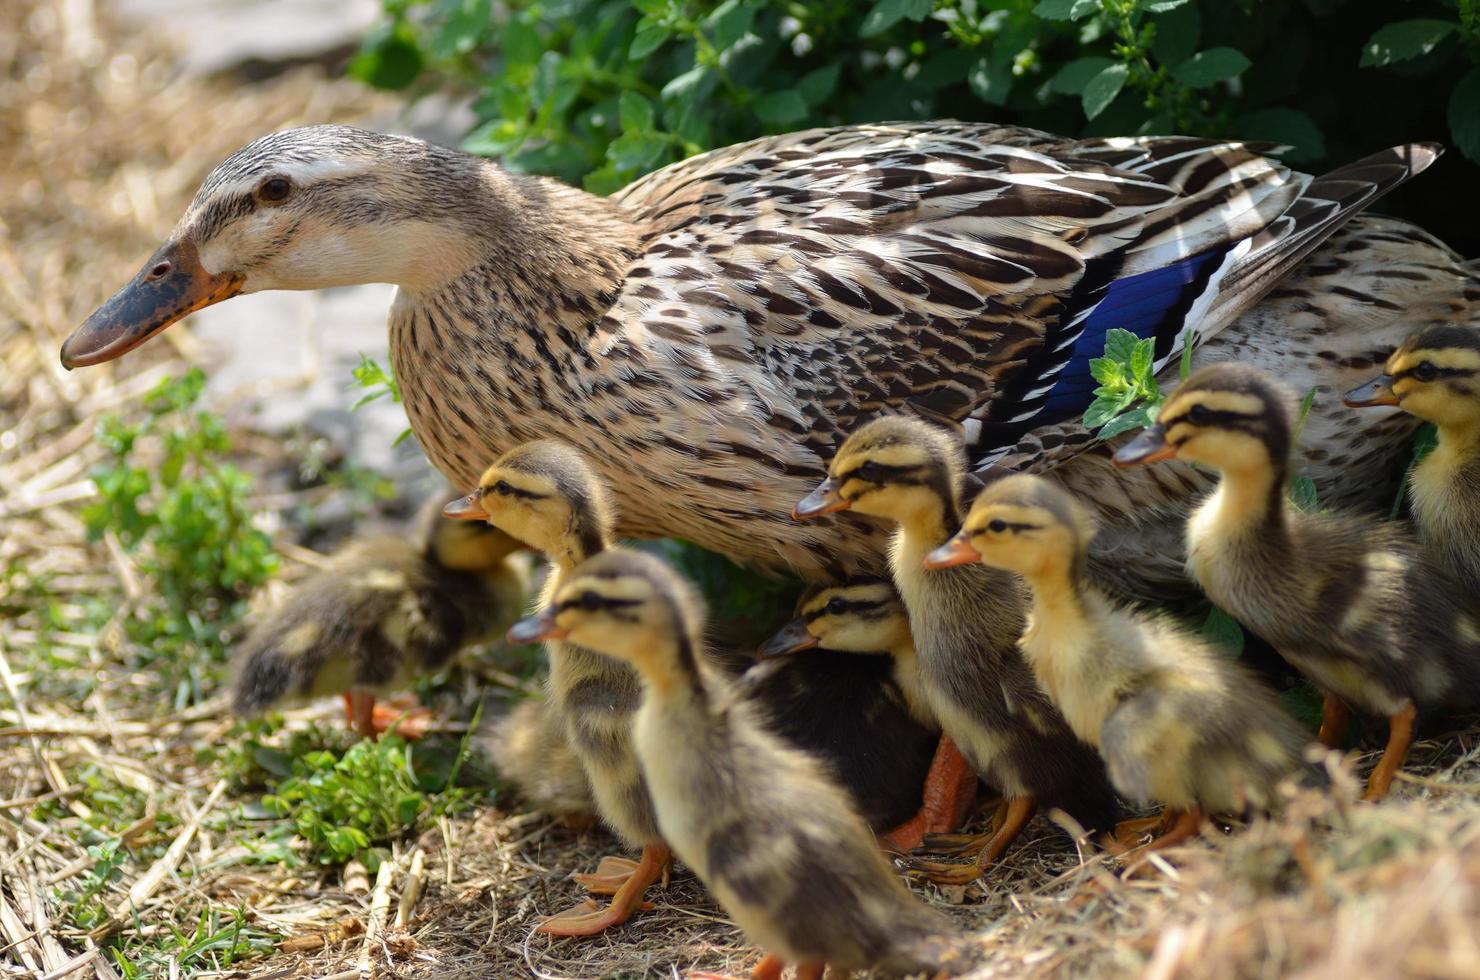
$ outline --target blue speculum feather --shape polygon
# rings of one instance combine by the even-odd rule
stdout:
[[[1196,255],[1165,267],[1110,282],[1102,299],[1085,320],[1070,357],[1047,396],[1036,423],[1052,423],[1080,415],[1093,400],[1092,392],[1098,386],[1090,374],[1090,360],[1104,355],[1106,333],[1115,327],[1127,330],[1142,338],[1156,338],[1155,353],[1158,362],[1172,352],[1175,341],[1184,327],[1186,315],[1228,250],[1218,249]]]

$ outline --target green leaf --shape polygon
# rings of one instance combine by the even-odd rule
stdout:
[[[933,0],[879,0],[864,19],[859,29],[859,36],[864,37],[873,37],[887,30],[903,19],[919,21],[925,18],[933,9]]]
[[[647,132],[654,128],[655,112],[653,105],[648,99],[634,91],[629,90],[623,92],[619,100],[619,121],[624,132],[638,131]]]
[[[655,166],[669,144],[664,137],[647,132],[637,131],[626,131],[607,146],[607,156],[619,169],[643,172]]]
[[[1111,59],[1097,56],[1077,59],[1066,64],[1051,78],[1048,84],[1050,91],[1066,95],[1080,95],[1091,80],[1114,63]]]
[[[478,44],[489,24],[491,0],[461,0],[443,22],[428,47],[435,59],[445,60],[468,53]]]
[[[1098,429],[1119,414],[1124,408],[1121,397],[1099,396],[1089,407],[1084,414],[1083,423],[1087,428]]]
[[[1210,609],[1201,629],[1202,634],[1210,641],[1235,657],[1241,653],[1245,644],[1245,637],[1241,626],[1235,619],[1215,606]]]
[[[1202,20],[1198,6],[1191,4],[1184,4],[1154,18],[1155,35],[1151,43],[1151,50],[1156,59],[1163,65],[1178,64],[1190,57],[1196,52],[1202,24]]]
[[[1151,0],[1151,2],[1145,2],[1139,5],[1143,11],[1150,13],[1162,13],[1183,7],[1191,1],[1189,0]]]
[[[705,20],[707,31],[716,48],[722,51],[729,48],[750,30],[755,11],[742,0],[726,0]]]
[[[1105,356],[1111,358],[1122,365],[1130,366],[1140,339],[1136,334],[1121,328],[1114,328],[1106,332],[1105,339]]]
[[[781,90],[768,93],[755,101],[753,108],[756,115],[760,120],[770,125],[779,126],[794,123],[806,117],[808,109],[803,97],[793,90]]]
[[[838,61],[810,72],[802,77],[796,86],[796,91],[809,106],[817,106],[826,100],[836,88],[840,75],[841,65]]]
[[[1145,428],[1151,423],[1145,408],[1139,408],[1113,418],[1105,424],[1098,434],[1100,439],[1107,441],[1124,433]]]
[[[1455,144],[1464,156],[1473,162],[1480,163],[1480,67],[1472,69],[1462,77],[1451,94],[1448,105],[1448,121]]]
[[[1033,9],[1032,13],[1041,18],[1049,20],[1065,20],[1076,21],[1100,10],[1099,0],[1042,0]]]
[[[645,58],[664,44],[670,38],[670,30],[665,26],[658,23],[648,23],[639,27],[629,47],[628,54],[629,60],[637,61]]]
[[[1098,357],[1090,360],[1089,365],[1092,377],[1101,385],[1107,387],[1125,385],[1124,369],[1121,363],[1109,357]]]
[[[1120,92],[1128,76],[1128,67],[1123,64],[1112,64],[1099,72],[1085,85],[1081,97],[1083,109],[1087,118],[1093,120],[1111,103]]]
[[[1411,19],[1387,24],[1375,32],[1362,49],[1359,67],[1381,67],[1428,55],[1459,26],[1455,22],[1432,19]]]
[[[1219,47],[1202,51],[1176,66],[1172,73],[1176,79],[1194,88],[1207,87],[1237,76],[1250,67],[1250,60],[1239,50],[1229,47]]]
[[[502,51],[507,64],[513,66],[525,66],[534,65],[538,60],[543,50],[543,44],[536,30],[522,18],[513,18],[505,25],[502,41]]]
[[[1241,116],[1236,128],[1242,139],[1266,140],[1291,146],[1292,150],[1286,158],[1294,163],[1323,158],[1326,153],[1324,137],[1319,127],[1307,113],[1296,109],[1278,107],[1255,111]]]
[[[1290,480],[1288,491],[1290,500],[1299,510],[1313,512],[1318,509],[1318,496],[1314,482],[1310,477],[1303,475],[1297,475]]]
[[[423,56],[408,26],[403,23],[390,25],[370,35],[361,51],[351,62],[347,70],[350,75],[374,87],[393,90],[405,89],[419,76],[424,64]]]
[[[982,56],[968,73],[967,80],[968,84],[974,94],[984,101],[994,105],[1005,105],[1013,83],[1011,60],[989,56]]]
[[[1153,374],[1154,352],[1154,342],[1150,339],[1143,339],[1136,344],[1130,361],[1131,375],[1134,380],[1141,384],[1155,384]]]
[[[665,84],[660,94],[663,101],[674,101],[682,98],[698,90],[709,74],[709,69],[701,64],[694,67],[673,78]]]

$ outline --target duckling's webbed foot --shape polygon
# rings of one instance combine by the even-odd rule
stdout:
[[[651,909],[651,904],[643,901],[643,895],[649,886],[664,876],[671,859],[671,852],[665,845],[652,844],[645,847],[640,860],[629,877],[618,888],[607,906],[602,909],[589,900],[546,920],[537,927],[536,932],[560,936],[589,936],[598,934],[614,926],[622,924],[636,912]]]
[[[928,841],[941,836],[959,836],[945,834],[961,826],[975,798],[977,781],[976,774],[948,736],[942,735],[923,788],[921,809],[913,818],[892,830],[880,840],[887,849],[903,853],[919,848]],[[931,846],[926,849],[933,853],[964,853],[947,851]],[[958,835],[973,842],[979,835]],[[982,843],[968,853],[975,854],[986,844]]]
[[[1122,821],[1115,826],[1112,840],[1124,849],[1129,849],[1147,843],[1143,838],[1149,837],[1154,839],[1168,832],[1175,822],[1178,811],[1165,807],[1159,815]]]
[[[785,969],[786,962],[775,954],[768,954],[752,969],[749,980],[780,980]],[[703,971],[688,974],[688,980],[738,980],[729,975]],[[803,977],[802,970],[806,969],[806,965],[800,965],[798,969],[798,978]],[[814,977],[821,977],[818,972]]]
[[[1145,866],[1145,856],[1188,840],[1198,833],[1206,819],[1206,815],[1201,808],[1195,807],[1183,810],[1167,807],[1163,818],[1168,828],[1147,844],[1130,852],[1139,856],[1127,867],[1126,876],[1135,877]]]
[[[1036,811],[1036,802],[1031,796],[1009,799],[1000,824],[971,864],[954,864],[911,858],[904,865],[909,876],[926,880],[939,884],[967,884],[978,879],[985,870],[1000,859],[1010,845],[1021,833]]]
[[[393,729],[396,734],[407,740],[415,740],[425,736],[433,716],[432,710],[418,703],[414,695],[409,694],[374,704],[371,714],[371,724],[377,736]]]
[[[602,858],[596,870],[591,873],[583,873],[572,875],[572,879],[585,887],[594,895],[615,895],[640,867],[639,862],[617,856],[607,856]]]
[[[975,857],[992,842],[1005,824],[1009,807],[1008,800],[998,800],[993,805],[991,829],[980,833],[929,833],[924,836],[920,846],[913,852],[917,856],[954,856]]]
[[[1390,730],[1387,744],[1377,766],[1370,775],[1367,790],[1362,797],[1364,801],[1374,802],[1383,799],[1389,793],[1392,783],[1404,762],[1412,741],[1416,710],[1412,703],[1408,703],[1389,718]]]

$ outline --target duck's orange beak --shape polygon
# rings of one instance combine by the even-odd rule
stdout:
[[[557,627],[555,607],[551,606],[536,614],[517,621],[507,632],[506,637],[511,642],[521,644],[545,640],[556,640],[565,638],[570,630]]]
[[[791,515],[794,520],[801,520],[850,509],[851,503],[840,496],[840,485],[835,479],[829,478],[794,506]]]
[[[792,654],[808,649],[816,648],[820,641],[808,631],[804,619],[798,618],[789,622],[760,646],[757,651],[758,658],[764,660]]]
[[[187,238],[166,243],[146,262],[133,279],[87,318],[61,347],[61,361],[66,369],[95,365],[122,356],[188,314],[239,294],[245,277],[237,273],[210,274],[201,266],[194,243]]]
[[[1395,406],[1401,403],[1393,388],[1394,378],[1390,375],[1384,374],[1360,386],[1352,389],[1343,395],[1343,404],[1348,407]]]
[[[486,520],[488,515],[481,505],[481,495],[476,491],[461,497],[457,498],[445,505],[442,511],[442,517],[464,520]]]
[[[923,567],[927,569],[940,569],[962,565],[980,561],[982,556],[970,543],[965,534],[958,534],[939,547],[927,554],[923,560]]]
[[[1176,454],[1176,448],[1167,442],[1165,429],[1159,424],[1146,429],[1130,442],[1120,448],[1113,456],[1113,463],[1119,467],[1153,463],[1173,458]]]

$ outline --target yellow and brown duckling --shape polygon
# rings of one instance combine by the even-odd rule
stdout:
[[[355,541],[335,554],[326,566],[297,585],[284,602],[251,629],[237,655],[232,690],[233,711],[245,715],[256,714],[282,702],[344,693],[347,717],[361,737],[374,737],[388,719],[376,712],[376,696],[408,687],[416,677],[439,669],[467,646],[495,637],[519,616],[527,600],[530,583],[528,562],[513,554],[520,545],[494,528],[454,524],[440,519],[434,507],[420,513],[412,539],[387,534]]]
[[[922,565],[926,555],[946,542],[961,525],[965,461],[959,442],[942,430],[913,417],[893,416],[877,419],[848,436],[829,466],[829,478],[794,509],[797,519],[844,511],[887,519],[897,524],[889,557],[893,579],[907,609],[916,644],[921,689],[941,725],[975,771],[1008,798],[1007,812],[997,832],[982,839],[974,866],[915,862],[916,870],[941,883],[967,883],[1001,855],[1041,805],[1060,807],[1088,829],[1108,830],[1115,822],[1118,804],[1099,756],[1076,736],[1038,685],[1017,647],[1027,605],[1023,586],[1010,574],[980,565],[928,570]]]
[[[633,744],[652,794],[664,838],[696,873],[750,940],[768,952],[751,976],[760,980],[778,980],[787,963],[797,963],[799,978],[818,980],[829,965],[839,974],[871,967],[887,975],[943,970],[951,952],[947,922],[912,897],[889,867],[864,821],[815,757],[791,747],[767,729],[750,700],[708,658],[704,649],[704,609],[686,583],[658,558],[642,553],[612,548],[566,574],[543,612],[512,627],[511,639],[551,638],[601,651],[636,667],[647,690],[633,728]]]
[[[631,744],[631,726],[641,698],[640,682],[632,667],[580,645],[552,640],[546,644],[551,702],[564,721],[570,744],[585,770],[602,821],[629,847],[643,849],[638,863],[610,856],[602,861],[595,874],[575,876],[595,894],[612,894],[611,902],[600,910],[586,903],[544,921],[539,930],[553,935],[588,936],[624,922],[642,906],[645,890],[667,872],[672,857],[661,836],[651,800]],[[450,518],[484,521],[546,555],[552,565],[543,596],[551,597],[578,564],[610,547],[615,516],[604,483],[580,452],[557,441],[543,440],[523,444],[499,457],[483,474],[477,490],[447,505],[443,513]]]
[[[1194,834],[1207,814],[1273,810],[1278,801],[1278,784],[1300,767],[1309,736],[1279,705],[1272,692],[1202,640],[1164,619],[1117,606],[1092,584],[1085,570],[1096,524],[1087,509],[1065,491],[1040,477],[1016,474],[988,485],[975,501],[959,534],[925,559],[928,567],[941,568],[978,562],[1021,575],[1032,592],[1032,606],[1020,646],[1037,679],[1079,737],[1100,751],[1117,791],[1138,803],[1164,803],[1166,832],[1152,847],[1174,843]]]
[[[480,740],[498,772],[512,783],[522,797],[540,810],[570,827],[586,827],[595,821],[595,803],[584,767],[570,745],[564,719],[548,698],[529,698],[518,703],[509,713],[490,725],[487,735]]]
[[[1265,374],[1240,365],[1222,364],[1195,371],[1160,408],[1156,424],[1116,453],[1121,466],[1175,458],[1210,466],[1221,473],[1217,489],[1195,510],[1187,525],[1189,568],[1211,600],[1269,643],[1325,693],[1321,742],[1336,747],[1348,724],[1350,708],[1389,719],[1387,749],[1368,782],[1367,799],[1385,797],[1408,751],[1416,716],[1480,706],[1480,624],[1461,586],[1398,525],[1347,515],[1302,512],[1289,503],[1286,492],[1292,448],[1291,394]]]
[[[976,794],[977,777],[948,737],[939,734],[940,724],[923,691],[907,614],[892,583],[880,577],[858,577],[838,586],[809,590],[800,603],[799,614],[761,647],[760,657],[770,659],[810,650],[797,666],[773,676],[786,680],[804,669],[857,676],[859,693],[840,703],[845,717],[819,710],[777,712],[772,729],[805,746],[812,746],[839,770],[843,785],[853,790],[861,812],[876,830],[887,829],[880,843],[903,853],[921,845],[926,835],[952,831],[959,827]],[[920,771],[920,780],[911,785],[898,779],[900,771]],[[792,732],[802,726],[816,732]]]
[[[1410,414],[1437,426],[1438,444],[1409,474],[1412,510],[1419,537],[1430,551],[1475,596],[1480,597],[1480,323],[1435,323],[1414,334],[1388,359],[1384,375],[1347,393],[1345,400],[1350,407],[1395,405]],[[1477,283],[1477,309],[1480,305],[1480,287]]]

